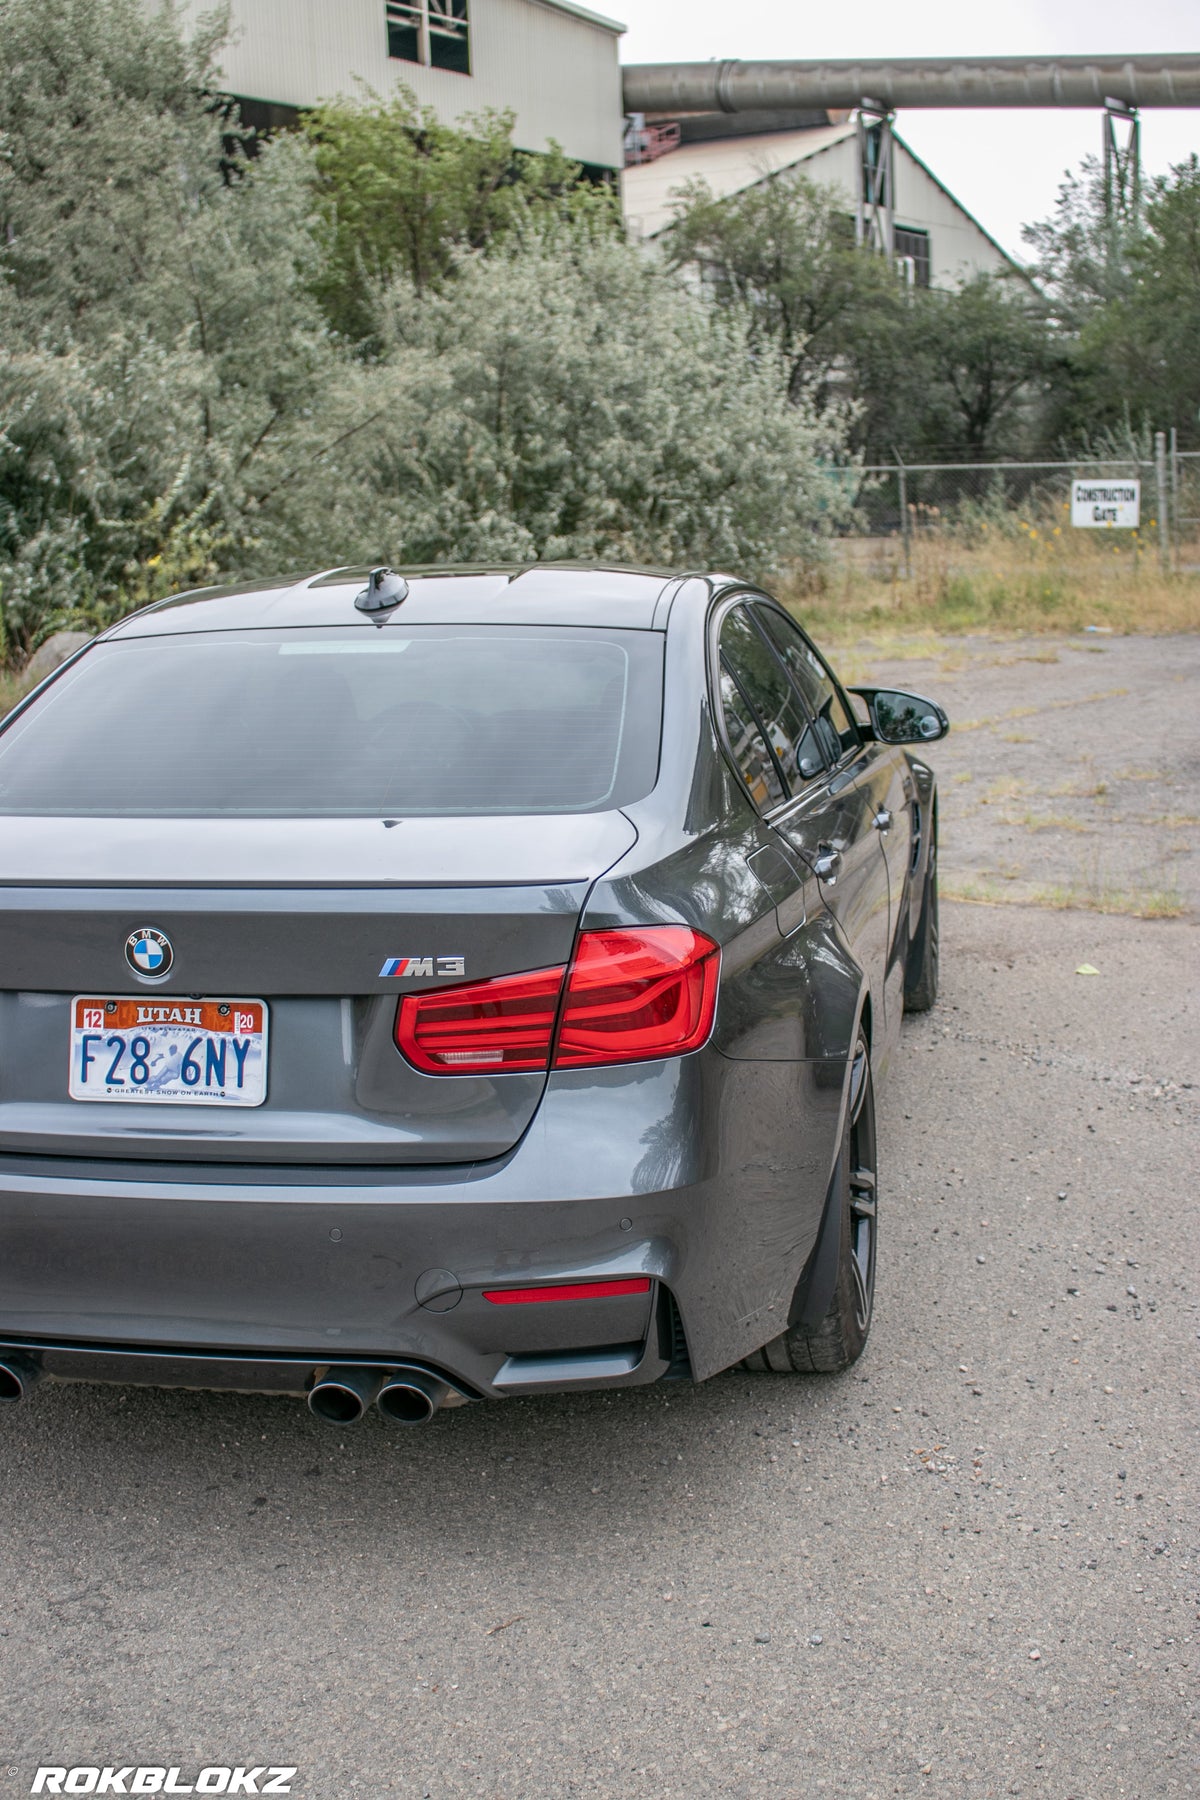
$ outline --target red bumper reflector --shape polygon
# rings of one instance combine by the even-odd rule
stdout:
[[[486,1290],[483,1297],[489,1302],[502,1305],[598,1298],[648,1293],[652,1284],[648,1277],[639,1277],[565,1284],[549,1286]]]

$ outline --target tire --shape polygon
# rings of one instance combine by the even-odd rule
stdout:
[[[832,1296],[826,1314],[812,1327],[797,1323],[744,1361],[742,1368],[758,1372],[789,1373],[836,1373],[846,1370],[860,1357],[870,1331],[875,1283],[877,1228],[876,1140],[874,1096],[866,1035],[859,1031],[852,1068],[850,1098],[838,1160],[832,1176],[827,1204],[838,1208],[838,1260]]]
[[[939,982],[939,933],[936,820],[926,873],[921,913],[916,933],[910,942],[905,973],[904,1012],[917,1013],[930,1010],[936,1002]]]

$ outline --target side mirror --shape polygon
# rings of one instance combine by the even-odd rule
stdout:
[[[892,744],[929,743],[944,737],[950,729],[950,722],[944,711],[934,702],[904,691],[867,687],[857,687],[851,690],[867,703],[874,735],[878,741]]]

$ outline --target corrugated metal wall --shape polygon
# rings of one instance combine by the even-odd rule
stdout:
[[[911,226],[930,233],[931,283],[936,288],[951,288],[977,272],[999,274],[1012,265],[964,208],[936,181],[900,140],[895,143],[895,222],[898,227]],[[811,159],[803,168],[816,182],[839,188],[847,198],[850,211],[856,191],[858,146],[856,137],[851,136]]]
[[[487,107],[512,109],[516,113],[515,140],[522,149],[542,150],[553,137],[572,158],[616,169],[621,164],[623,123],[617,33],[533,0],[471,0],[472,73],[471,77],[388,58],[384,0],[232,0],[233,35],[221,61],[228,90],[245,97],[298,107],[358,89],[358,79],[386,97],[402,82],[447,122]],[[194,17],[208,9],[209,0],[187,0],[185,11]]]
[[[858,177],[858,137],[852,124],[687,144],[650,163],[625,170],[622,187],[626,220],[633,237],[652,237],[668,226],[673,216],[672,192],[691,178],[704,178],[718,199],[738,193],[773,171],[795,166],[815,183],[838,191],[849,214],[855,211]],[[999,273],[1009,265],[1003,253],[953,197],[947,193],[899,139],[895,144],[896,224],[929,232],[932,286],[949,289],[976,272]]]
[[[930,232],[932,286],[949,289],[974,273],[1002,274],[1012,264],[960,204],[938,183],[904,145],[897,142],[895,154],[895,219],[897,226],[913,225]]]

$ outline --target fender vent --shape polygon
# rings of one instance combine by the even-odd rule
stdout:
[[[662,1286],[659,1320],[661,1351],[669,1366],[662,1379],[692,1380],[693,1376],[683,1323],[679,1308],[673,1294]]]

